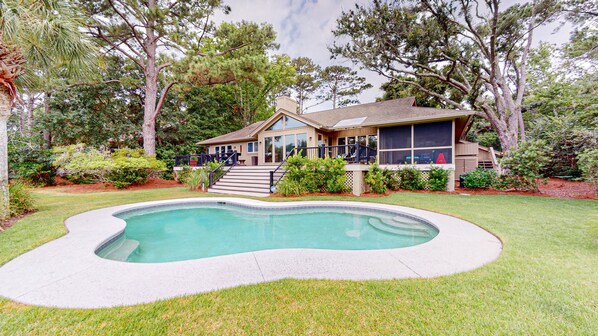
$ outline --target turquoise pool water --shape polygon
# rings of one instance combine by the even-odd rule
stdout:
[[[434,238],[438,233],[438,229],[423,221],[396,213],[362,209],[335,208],[330,206],[320,207],[277,209],[257,209],[227,204],[197,204],[199,205],[158,208],[136,211],[117,216],[127,222],[124,235],[100,249],[96,254],[108,259],[140,263],[151,263],[187,260],[261,250],[291,248],[302,248],[348,250],[365,250],[397,248],[422,244]]]

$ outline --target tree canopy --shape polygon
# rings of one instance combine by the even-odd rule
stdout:
[[[354,9],[343,12],[334,31],[337,41],[330,49],[334,56],[346,58],[397,83],[406,84],[455,108],[462,109],[474,108],[493,125],[505,150],[517,145],[519,139],[526,134],[521,111],[525,89],[528,58],[535,28],[553,18],[556,8],[554,1],[539,1],[502,8],[498,1],[487,2],[469,1],[390,1],[376,0],[370,5],[356,5]],[[460,92],[459,101],[437,92],[418,79],[432,78]]]

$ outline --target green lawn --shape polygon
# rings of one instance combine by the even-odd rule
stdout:
[[[441,335],[469,334],[596,335],[598,327],[598,201],[568,200],[538,197],[510,196],[468,196],[414,193],[396,193],[384,198],[302,198],[307,199],[342,199],[389,203],[426,209],[454,215],[478,224],[499,236],[505,244],[503,254],[497,261],[474,271],[440,278],[387,281],[347,281],[285,280],[241,287],[131,307],[93,310],[73,310],[32,307],[0,299],[0,335],[40,335],[125,334],[226,334],[230,335],[255,334],[418,334]],[[112,205],[160,199],[198,196],[181,188],[140,191],[84,194],[66,194],[55,191],[35,191],[35,197],[40,211],[20,221],[12,228],[0,234],[0,265],[45,242],[65,234],[64,219],[79,212]]]

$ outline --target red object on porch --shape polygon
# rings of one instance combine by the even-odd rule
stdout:
[[[438,164],[446,164],[446,160],[442,152],[438,155],[436,162]]]

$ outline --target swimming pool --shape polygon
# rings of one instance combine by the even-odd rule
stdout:
[[[425,220],[399,212],[375,210],[357,207],[323,206],[264,208],[219,202],[204,204],[185,204],[132,210],[115,215],[127,222],[124,232],[101,246],[96,253],[103,258],[134,263],[157,263],[187,260],[265,250],[295,248],[341,250],[368,250],[391,249],[418,245],[429,241],[438,235],[438,229]]]
[[[68,234],[21,255],[0,267],[0,296],[28,304],[67,308],[100,308],[145,303],[179,296],[212,291],[232,287],[290,278],[297,279],[358,280],[421,278],[443,276],[475,269],[498,258],[502,250],[502,243],[497,237],[474,224],[448,215],[395,205],[370,202],[324,201],[267,202],[250,199],[219,197],[167,200],[121,205],[88,211],[69,218],[65,221]],[[428,242],[408,247],[358,250],[348,250],[309,248],[279,248],[169,262],[122,262],[99,257],[97,252],[119,239],[126,239],[127,218],[131,216],[204,205],[222,206],[237,205],[245,210],[284,211],[295,209],[301,212],[320,207],[348,210],[368,210],[377,215],[403,214],[409,218],[431,223],[439,232]]]

